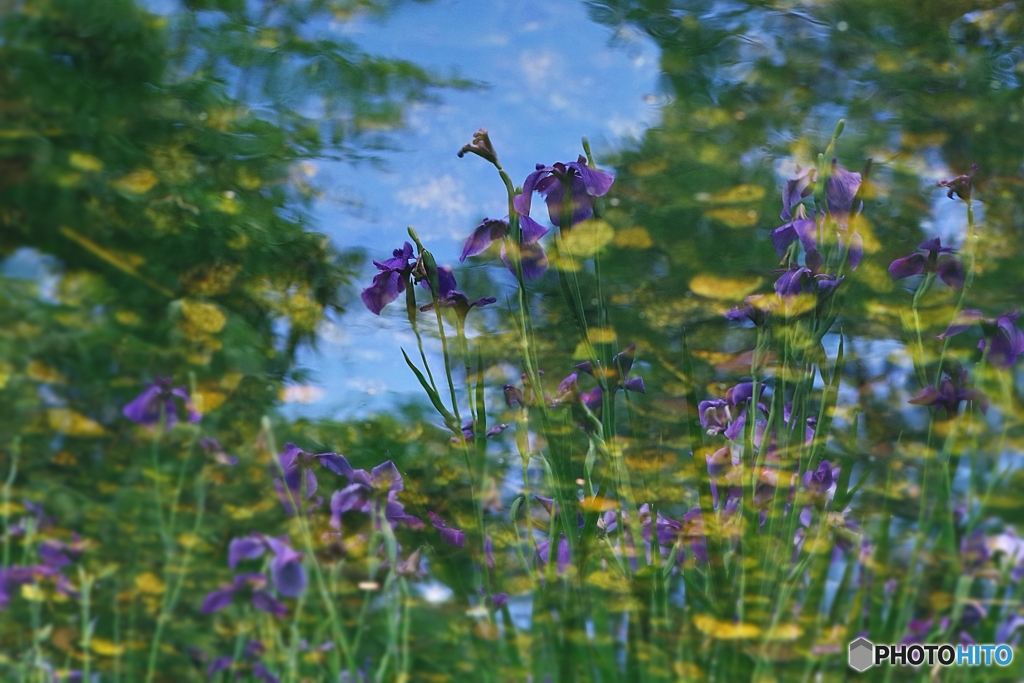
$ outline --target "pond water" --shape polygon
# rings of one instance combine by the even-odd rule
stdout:
[[[915,669],[884,661],[882,645],[947,647],[991,644],[997,661],[949,670],[949,680],[1020,681],[1019,630],[1024,624],[1021,332],[1018,312],[1024,287],[1024,14],[1015,2],[504,1],[264,0],[46,0],[0,8],[0,678],[15,681],[556,681],[839,681],[872,665],[884,680],[946,680],[942,658]]]

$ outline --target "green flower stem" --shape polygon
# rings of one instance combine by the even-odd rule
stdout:
[[[151,683],[156,672],[157,658],[158,651],[163,632],[172,615],[180,596],[187,578],[195,544],[198,540],[205,512],[205,475],[201,473],[196,482],[196,513],[191,534],[191,542],[186,546],[173,587],[170,592],[165,592],[158,615],[156,628],[151,643],[145,683]],[[169,564],[164,575],[170,574]]]
[[[92,632],[92,626],[90,622],[90,601],[94,578],[87,573],[80,564],[78,570],[81,597],[80,602],[80,612],[82,623],[82,632],[80,643],[83,658],[82,669],[82,675],[83,681],[89,681],[91,665],[91,652],[90,647]]]
[[[438,393],[437,387],[425,353],[422,338],[417,321],[417,314],[418,308],[415,293],[415,288],[411,283],[407,283],[406,288],[406,302],[407,316],[417,341],[417,345],[424,368],[431,387],[436,395]]]
[[[4,530],[2,552],[2,562],[0,568],[7,569],[10,565],[10,537],[11,539],[9,516],[11,505],[11,491],[17,475],[21,448],[20,437],[16,437],[12,440],[10,450],[11,462],[8,475],[0,492],[0,502],[3,508],[0,514],[3,520]]]
[[[966,205],[968,228],[968,233],[964,243],[963,260],[965,275],[964,285],[961,289],[954,311],[951,322],[955,322],[959,314],[963,310],[968,292],[971,288],[975,273],[975,244],[977,240],[974,214],[972,200],[969,198],[964,200]],[[943,341],[939,357],[939,371],[936,375],[934,386],[938,389],[941,379],[941,370],[949,344],[948,336]]]

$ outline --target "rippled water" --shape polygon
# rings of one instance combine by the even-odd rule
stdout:
[[[49,1],[0,7],[0,522],[0,674],[14,681],[52,681],[98,673],[103,681],[201,680],[230,667],[253,680],[601,680],[845,680],[849,642],[1018,645],[1022,614],[1020,355],[1024,345],[1016,314],[1021,302],[1024,25],[1016,3],[478,2]],[[494,297],[467,314],[416,308],[446,302],[434,260],[451,271],[469,301]],[[1007,668],[936,670],[943,680],[1018,680],[1020,661]],[[546,250],[544,274],[503,264],[501,250]],[[455,154],[485,127],[507,178],[483,154]],[[514,193],[540,164],[544,180],[529,209]],[[505,218],[492,234],[459,260],[482,218]],[[559,212],[557,193],[569,187],[591,219]],[[927,680],[928,667],[869,671],[889,680]]]

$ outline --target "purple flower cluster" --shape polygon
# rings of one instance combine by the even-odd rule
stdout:
[[[959,372],[946,371],[946,377],[936,386],[929,385],[923,389],[914,397],[909,399],[909,403],[917,405],[940,407],[945,410],[947,418],[953,418],[958,414],[960,404],[965,401],[975,401],[983,413],[987,412],[989,401],[987,395],[971,386],[967,380],[968,372],[966,370]]]
[[[14,565],[4,568],[0,566],[0,610],[6,610],[11,600],[24,585],[38,585],[43,582],[50,584],[57,593],[68,598],[78,598],[79,594],[63,571],[77,560],[91,544],[73,533],[70,542],[54,538],[44,538],[36,548],[39,562],[29,565]],[[42,506],[25,500],[25,507],[32,515],[11,524],[7,531],[10,536],[26,535],[31,527],[34,533],[50,526],[51,520],[43,514]]]
[[[414,278],[429,291],[430,287],[425,267],[420,258],[414,258],[413,247],[409,242],[405,242],[401,248],[393,250],[393,257],[382,262],[373,261],[379,272],[374,277],[371,286],[364,289],[361,294],[362,301],[373,314],[379,315],[385,306],[394,301],[404,292]],[[456,289],[457,283],[450,267],[442,266],[437,269],[438,287],[437,298],[443,301],[458,293]]]
[[[135,423],[147,426],[156,426],[163,418],[166,430],[172,428],[179,420],[176,399],[181,402],[186,412],[188,422],[195,423],[200,421],[201,415],[193,404],[185,386],[174,387],[172,378],[167,377],[157,377],[154,381],[147,384],[147,388],[137,397],[125,406],[122,411],[124,416]]]
[[[951,255],[956,249],[941,246],[941,239],[937,237],[924,242],[919,246],[919,250],[926,253],[915,253],[905,257],[894,260],[888,270],[893,280],[898,280],[922,273],[934,273],[952,289],[959,289],[964,286],[965,274],[961,261]]]
[[[520,237],[518,244],[512,241],[508,220],[485,219],[476,227],[464,246],[460,260],[483,253],[493,243],[502,240],[501,259],[509,270],[515,275],[517,261],[526,280],[540,278],[548,268],[547,256],[538,241],[550,231],[531,216],[533,194],[537,191],[546,201],[550,222],[564,231],[592,216],[594,199],[607,193],[614,180],[612,174],[589,167],[584,157],[580,156],[576,162],[558,163],[548,166],[538,164],[535,171],[529,174],[524,182],[521,193],[513,198],[513,207],[518,214]],[[570,225],[561,226],[565,201],[571,202]]]
[[[402,524],[416,529],[423,528],[423,522],[417,517],[406,514],[404,507],[397,499],[398,493],[404,489],[404,482],[393,462],[389,460],[367,472],[361,469],[352,469],[345,460],[346,471],[338,472],[347,477],[350,483],[344,488],[334,492],[330,501],[331,519],[330,523],[331,527],[340,531],[342,524],[341,516],[347,512],[356,511],[368,514],[376,513],[378,524],[382,517],[393,529]]]
[[[382,262],[373,262],[379,271],[370,286],[362,290],[361,299],[370,311],[379,316],[384,307],[398,298],[414,280],[430,291],[429,278],[421,258],[414,258],[413,247],[409,242],[405,242],[402,248],[393,251],[393,257]],[[464,321],[471,308],[486,306],[496,302],[495,297],[483,297],[472,301],[462,292],[457,289],[457,282],[451,268],[447,266],[437,267],[438,288],[437,301],[441,307],[453,308],[460,320]],[[434,305],[433,300],[419,310],[423,311],[431,310]]]
[[[271,584],[280,596],[292,598],[298,597],[306,590],[307,584],[306,572],[302,564],[302,554],[292,549],[285,537],[275,538],[254,532],[248,536],[234,539],[229,543],[228,558],[229,567],[234,570],[240,562],[259,559],[268,551],[272,556],[269,564],[270,582],[264,572],[237,573],[231,583],[209,593],[204,600],[200,611],[206,614],[221,610],[231,604],[238,593],[249,588],[251,601],[254,606],[275,616],[285,616],[288,608],[266,588]]]
[[[988,361],[999,368],[1009,368],[1014,365],[1018,356],[1024,353],[1024,334],[1015,324],[1019,316],[1019,310],[1005,313],[993,319],[985,317],[981,311],[974,309],[963,309],[947,330],[938,337],[944,339],[966,332],[976,323],[981,327],[983,338],[979,343],[977,348],[987,352]]]
[[[221,672],[237,668],[236,678],[240,677],[243,669],[248,669],[254,679],[263,683],[280,683],[280,678],[269,670],[262,659],[267,649],[261,640],[251,640],[246,643],[240,658],[236,659],[231,656],[216,657],[206,668],[207,679],[212,680]],[[318,649],[322,651],[333,649],[333,644],[329,641]],[[310,649],[304,640],[301,649]]]
[[[848,171],[834,160],[825,187],[825,207],[814,217],[808,217],[802,200],[812,194],[817,177],[817,169],[806,169],[787,181],[783,190],[783,206],[780,216],[785,223],[771,232],[772,243],[780,259],[784,257],[792,243],[798,241],[803,249],[805,268],[813,275],[819,275],[825,263],[817,241],[819,232],[825,226],[818,223],[828,216],[834,222],[840,244],[847,251],[851,268],[856,269],[863,257],[863,241],[858,232],[850,230],[850,218],[859,212],[860,207],[854,208],[855,201],[862,184],[861,174]]]

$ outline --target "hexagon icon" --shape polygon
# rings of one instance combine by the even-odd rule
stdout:
[[[861,673],[873,665],[873,643],[862,637],[857,639],[849,644],[849,666]]]

